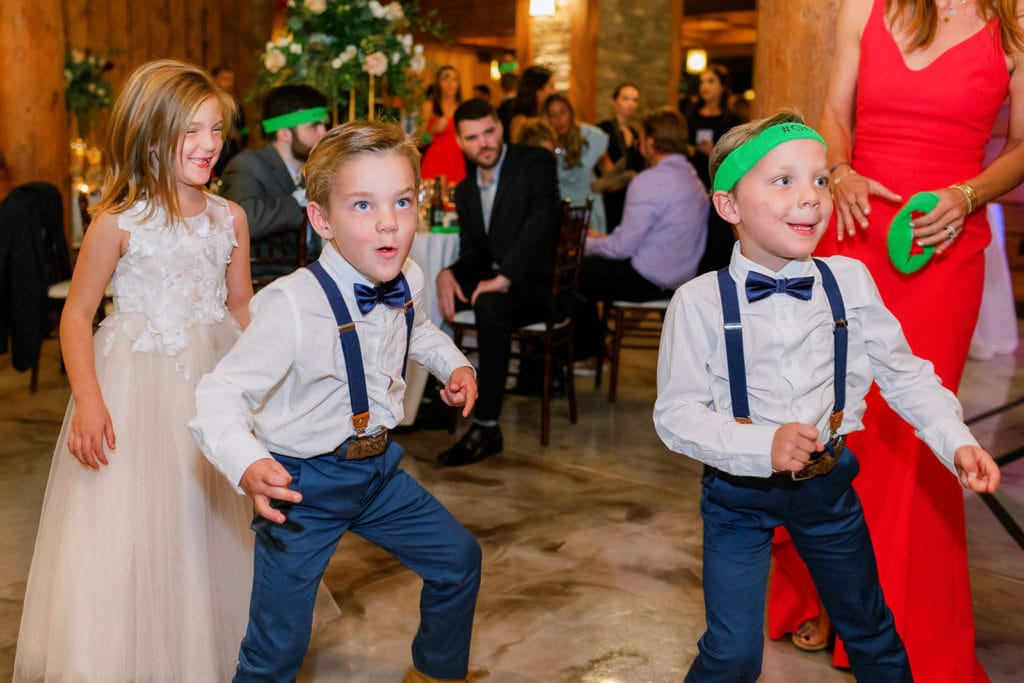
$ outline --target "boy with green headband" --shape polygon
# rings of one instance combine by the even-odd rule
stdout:
[[[714,208],[739,234],[729,267],[697,278],[679,287],[667,312],[659,357],[655,428],[667,447],[705,463],[701,509],[704,525],[704,586],[707,627],[686,681],[755,681],[762,670],[764,600],[774,528],[784,525],[806,563],[838,634],[843,638],[856,679],[868,681],[911,681],[912,677],[903,645],[882,595],[869,535],[852,481],[858,470],[857,458],[844,446],[847,433],[862,429],[866,393],[874,380],[893,408],[918,429],[918,433],[968,490],[994,491],[1001,477],[995,463],[963,425],[959,401],[942,386],[929,363],[912,355],[896,319],[885,308],[865,266],[841,255],[822,260],[810,257],[829,221],[832,209],[823,139],[794,114],[782,114],[734,128],[717,143],[710,157]]]
[[[306,192],[301,170],[312,149],[326,132],[330,119],[326,97],[319,91],[307,85],[290,84],[270,89],[263,98],[262,125],[267,144],[259,149],[249,149],[232,158],[223,172],[220,194],[240,205],[246,213],[249,223],[254,255],[261,255],[260,240],[276,233],[293,231],[305,223]],[[288,266],[259,264],[253,267],[253,276],[259,280],[272,278],[290,271]],[[307,232],[307,257],[313,261],[319,253],[321,241],[311,228]]]

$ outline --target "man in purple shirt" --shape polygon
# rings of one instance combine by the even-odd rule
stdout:
[[[676,110],[666,107],[647,112],[641,122],[640,149],[648,165],[628,186],[621,225],[607,236],[591,233],[588,237],[579,290],[586,300],[575,310],[575,344],[578,358],[591,358],[599,352],[601,341],[596,302],[617,300],[644,301],[670,298],[677,287],[695,276],[705,247],[708,223],[709,201],[706,190],[685,154],[688,148],[688,130],[686,121]]]

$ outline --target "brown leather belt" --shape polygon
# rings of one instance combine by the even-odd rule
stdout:
[[[352,436],[333,450],[318,457],[330,456],[342,458],[346,460],[360,460],[379,456],[385,452],[390,442],[390,433],[387,428],[382,427],[373,434],[360,437]]]
[[[802,481],[826,474],[833,470],[845,445],[845,435],[835,435],[829,441],[824,449],[811,455],[811,458],[800,471],[790,473],[793,481]]]

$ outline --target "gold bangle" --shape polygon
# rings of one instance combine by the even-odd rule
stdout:
[[[849,172],[845,174],[830,181],[831,185],[836,186],[840,184],[842,180],[852,175],[856,175],[857,173],[855,169],[851,165]]]
[[[949,189],[957,189],[962,193],[967,201],[967,207],[966,214],[970,214],[974,212],[977,207],[978,199],[976,192],[972,186],[965,182],[951,184]]]

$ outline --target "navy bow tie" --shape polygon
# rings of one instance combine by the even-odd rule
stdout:
[[[357,283],[354,286],[355,295],[358,308],[362,314],[366,314],[379,304],[394,308],[404,308],[408,300],[404,277],[400,274],[399,277],[375,287]]]
[[[806,301],[811,298],[814,278],[810,277],[787,278],[775,279],[751,270],[748,274],[745,285],[745,289],[748,302],[757,301],[777,293],[784,293],[795,298]]]

